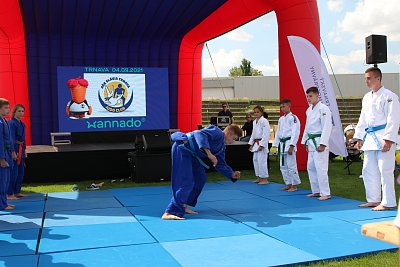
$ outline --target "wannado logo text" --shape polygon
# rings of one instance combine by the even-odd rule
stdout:
[[[103,82],[98,92],[98,97],[101,104],[107,111],[114,113],[119,113],[123,112],[129,108],[132,103],[133,99],[133,90],[129,88],[131,87],[127,81],[120,77],[110,77]]]

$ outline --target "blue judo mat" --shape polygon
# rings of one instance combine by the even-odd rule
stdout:
[[[18,207],[13,211],[0,213],[0,266],[61,266],[66,267],[105,266],[274,266],[298,264],[335,258],[354,257],[373,252],[396,249],[396,247],[383,242],[362,236],[360,232],[362,223],[393,220],[397,211],[374,212],[369,209],[358,208],[359,201],[337,197],[322,202],[314,198],[307,198],[308,190],[301,190],[291,193],[278,190],[283,185],[274,183],[263,186],[253,184],[249,181],[239,181],[234,184],[227,182],[207,183],[195,210],[201,213],[197,215],[187,215],[185,221],[164,221],[159,219],[172,196],[168,186],[115,189],[105,191],[40,194],[15,203]]]

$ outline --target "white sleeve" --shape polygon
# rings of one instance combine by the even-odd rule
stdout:
[[[255,132],[255,119],[253,122],[253,130],[249,140],[248,144],[252,146],[253,144],[254,146],[254,142],[255,136],[254,138]]]
[[[365,114],[364,107],[365,109],[364,102],[364,98],[362,102],[362,107],[359,119],[357,124],[355,128],[355,133],[353,137],[354,139],[358,139],[362,140],[363,139],[365,134],[365,130],[367,127],[367,123],[365,119]]]
[[[306,122],[305,127],[303,132],[302,141],[301,139],[301,144],[305,144],[305,142],[306,142],[308,138],[307,131],[307,115],[308,111],[307,113],[308,109],[306,112]]]
[[[291,128],[291,134],[290,145],[296,146],[297,143],[299,138],[300,132],[300,122],[296,115],[292,115],[291,123],[292,121]]]
[[[321,118],[322,130],[320,141],[320,145],[324,145],[327,146],[329,145],[329,141],[333,125],[332,124],[332,115],[330,109],[326,106],[325,106],[322,111],[322,114],[320,114]]]
[[[266,119],[262,121],[263,125],[261,126],[262,128],[262,139],[259,143],[261,147],[262,145],[264,148],[268,148],[269,139],[270,135],[270,127],[269,123],[267,119]]]
[[[272,146],[274,147],[278,147],[279,145],[279,134],[281,122],[281,120],[282,116],[278,121],[277,132],[276,131],[275,136]]]
[[[387,118],[386,126],[385,131],[383,138],[384,140],[388,140],[396,143],[398,138],[398,133],[400,121],[400,106],[398,98],[398,96],[394,94],[391,95],[393,96],[389,96],[386,101],[384,108],[384,111]]]

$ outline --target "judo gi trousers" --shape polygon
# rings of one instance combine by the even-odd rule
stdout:
[[[253,152],[253,162],[255,173],[256,176],[262,178],[267,178],[269,177],[268,168],[268,152],[265,152],[268,150],[263,149],[265,150]]]
[[[322,196],[330,196],[330,191],[328,173],[329,154],[329,150],[325,149],[323,152],[313,151],[308,152],[307,169],[311,187],[311,190],[313,194],[319,193]]]
[[[293,152],[292,155],[290,155],[286,153],[281,155],[280,158],[280,168],[285,184],[287,185],[291,184],[292,185],[297,185],[301,183],[299,176],[297,167],[296,154],[297,153]],[[283,159],[284,165],[282,165],[282,158],[285,158]]]
[[[10,179],[12,165],[13,161],[11,158],[11,154],[7,152],[5,153],[10,154],[6,156],[6,160],[9,165],[9,167],[5,167],[5,168],[0,167],[0,210],[4,210],[7,206],[7,191]]]
[[[171,201],[166,210],[167,213],[182,217],[183,217],[185,213],[184,204],[194,207],[197,203],[197,200],[207,180],[205,169],[193,155],[179,147],[179,142],[174,142],[172,149],[172,174],[171,179],[173,194]]]
[[[21,191],[22,184],[24,173],[24,164],[25,160],[26,159],[22,158],[19,166],[17,162],[18,161],[13,161],[13,165],[11,169],[10,181],[9,184],[7,192],[8,195],[19,194]]]
[[[396,207],[396,202],[394,180],[395,156],[395,145],[392,145],[390,150],[386,152],[375,150],[370,150],[364,151],[364,159],[362,173],[365,188],[366,192],[366,198],[368,202],[377,202],[386,207]]]

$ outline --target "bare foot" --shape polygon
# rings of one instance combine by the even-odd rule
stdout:
[[[391,210],[394,208],[390,207],[388,207],[381,205],[379,205],[371,209],[374,211],[382,211]]]
[[[260,178],[257,178],[256,180],[251,183],[259,183],[260,182]]]
[[[320,197],[320,194],[318,193],[310,193],[312,194],[308,194],[307,197]]]
[[[8,196],[7,195],[7,200],[18,200],[18,198],[16,196],[12,195]]]
[[[162,217],[163,220],[185,220],[185,218],[181,217],[171,214],[170,214],[166,212],[166,213],[163,214]]]
[[[369,203],[360,204],[359,207],[366,208],[371,207],[375,207],[381,204],[378,202],[367,202]]]
[[[13,206],[8,205],[4,210],[12,210],[16,207]]]
[[[264,185],[269,184],[268,179],[266,178],[261,178],[259,183],[257,184],[260,185]]]
[[[291,188],[286,191],[290,192],[294,192],[297,191],[297,187],[296,186],[292,186]]]
[[[27,197],[28,196],[20,193],[19,194],[15,194],[15,196],[19,198],[23,197]]]
[[[331,198],[330,194],[329,196],[322,196],[317,199],[321,201],[327,200]]]
[[[8,204],[8,206],[15,207],[17,205],[12,204]]]
[[[187,207],[189,206],[185,205],[184,204],[185,209],[185,213],[190,214],[200,214],[198,212],[194,211]]]
[[[288,185],[284,187],[279,189],[280,190],[285,191],[290,189],[291,187]]]

